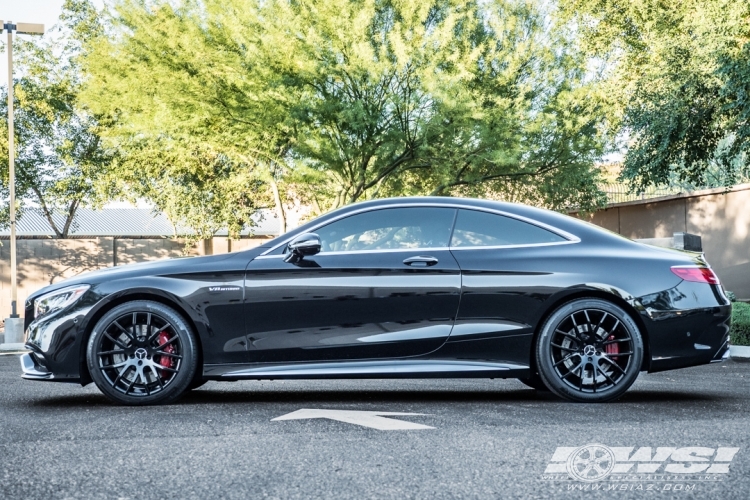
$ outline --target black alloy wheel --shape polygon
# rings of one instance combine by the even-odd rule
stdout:
[[[197,364],[197,347],[193,333],[183,317],[173,309],[157,302],[147,301],[134,301],[117,306],[102,317],[94,328],[87,345],[87,362],[89,371],[95,384],[108,398],[117,403],[128,405],[147,405],[173,402],[186,391],[194,380]]]
[[[639,374],[643,358],[643,342],[638,328],[633,320],[623,309],[612,303],[598,299],[580,299],[568,303],[556,310],[545,322],[540,332],[536,348],[536,360],[540,376],[545,385],[555,394],[569,400],[579,402],[606,402],[620,397],[634,382]]]

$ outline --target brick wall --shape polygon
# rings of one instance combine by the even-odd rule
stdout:
[[[17,239],[18,279],[18,313],[23,315],[23,305],[28,295],[42,287],[82,273],[107,267],[184,256],[184,242],[173,239],[137,239],[104,237],[87,239]],[[191,256],[227,253],[230,249],[234,252],[257,246],[268,240],[264,238],[252,238],[230,241],[226,238],[216,237],[208,244],[200,242],[186,253]],[[0,320],[10,316],[10,249],[8,240],[3,240],[0,249]]]

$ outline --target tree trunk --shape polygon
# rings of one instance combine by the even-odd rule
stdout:
[[[36,195],[41,206],[43,212],[54,233],[56,238],[62,238],[62,234],[55,224],[51,211],[49,210],[43,197],[40,190],[36,186],[32,186],[32,189]]]
[[[284,234],[286,231],[286,215],[284,210],[277,183],[272,173],[269,180],[271,187],[274,199],[275,211],[277,216],[279,220],[279,234]]]
[[[79,200],[73,200],[70,205],[64,226],[61,232],[60,238],[68,238],[70,228],[74,219],[79,204]]]

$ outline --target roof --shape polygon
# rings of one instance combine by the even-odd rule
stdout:
[[[109,237],[148,238],[171,237],[175,234],[174,226],[163,212],[157,212],[147,208],[109,208],[98,210],[86,208],[78,208],[68,238]],[[45,216],[38,210],[28,210],[19,215],[17,222],[17,236],[23,238],[55,237],[55,234]],[[244,229],[240,235],[247,237],[255,235],[260,236],[275,236],[279,234],[279,221],[273,211],[262,209],[253,217],[255,225]],[[53,214],[54,223],[61,229],[64,224],[65,216],[61,213]],[[0,239],[8,239],[11,230],[7,227],[0,230]],[[227,229],[216,232],[216,236],[227,236]]]

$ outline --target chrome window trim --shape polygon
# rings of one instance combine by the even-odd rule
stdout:
[[[364,208],[343,214],[335,218],[323,222],[309,229],[308,232],[313,232],[319,228],[347,217],[365,212],[396,208],[423,208],[427,207],[463,209],[480,211],[512,218],[547,230],[567,240],[560,242],[537,243],[514,245],[446,247],[435,248],[394,249],[372,250],[361,250],[342,252],[322,252],[317,255],[326,255],[383,252],[390,251],[409,251],[481,249],[519,248],[568,244],[580,242],[580,238],[563,230],[524,216],[513,214],[500,210],[483,207],[470,206],[448,203],[432,203],[423,203],[425,204],[404,203],[375,207]],[[284,254],[274,255],[268,255],[272,252],[291,241],[292,237],[290,237],[266,251],[255,259],[280,257]]]
[[[342,255],[361,254],[384,253],[388,253],[407,252],[411,253],[418,252],[441,251],[449,251],[450,247],[420,247],[416,248],[385,249],[375,250],[360,250],[344,251],[322,252],[315,255],[316,256]],[[270,255],[264,255],[257,256],[256,259],[261,259],[280,258],[284,257],[284,254]]]
[[[523,248],[541,247],[563,245],[574,244],[580,242],[580,238],[575,240],[570,240],[555,242],[532,243],[528,244],[514,244],[504,245],[482,246],[464,246],[450,247],[451,251],[473,250],[490,249],[500,249]]]

